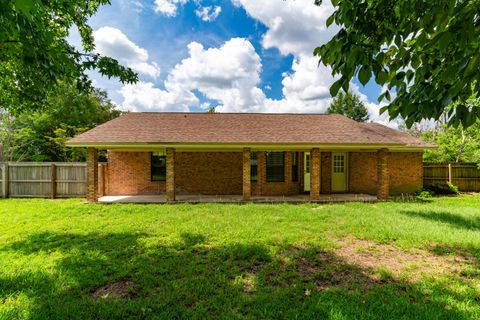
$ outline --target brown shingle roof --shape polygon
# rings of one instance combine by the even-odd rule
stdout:
[[[69,145],[120,143],[177,143],[206,144],[229,143],[274,144],[373,144],[421,147],[427,145],[421,141],[404,133],[389,128],[379,124],[367,123],[359,123],[340,115],[308,114],[260,114],[238,113],[142,113],[130,112],[84,133],[70,140]]]

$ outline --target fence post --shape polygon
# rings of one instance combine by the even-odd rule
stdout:
[[[4,163],[3,165],[2,172],[2,196],[3,198],[7,198],[8,197],[9,189],[9,182],[8,163]]]
[[[452,183],[452,166],[450,162],[448,165],[448,182],[451,183]]]
[[[51,165],[51,198],[54,199],[56,198],[56,183],[57,177],[56,166],[53,162]]]

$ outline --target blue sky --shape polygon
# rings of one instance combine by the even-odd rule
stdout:
[[[223,0],[112,0],[112,5],[102,7],[90,21],[93,28],[97,52],[111,56],[138,72],[140,81],[134,85],[123,85],[117,81],[103,78],[96,74],[91,74],[96,86],[107,90],[112,100],[124,110],[141,111],[204,111],[212,106],[221,112],[324,112],[331,100],[328,89],[334,79],[327,67],[317,66],[318,60],[311,55],[314,48],[327,41],[339,29],[335,26],[326,29],[325,21],[333,10],[328,0],[320,7],[314,5],[312,0]],[[354,79],[352,90],[360,95],[368,107],[373,120],[385,122],[384,117],[379,117],[377,97],[381,89],[373,82],[364,87]],[[71,41],[78,44],[78,36],[72,34]]]

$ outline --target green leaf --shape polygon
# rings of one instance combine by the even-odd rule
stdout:
[[[341,87],[343,82],[343,78],[342,78],[334,82],[330,88],[330,93],[332,97],[336,96]]]
[[[388,79],[388,74],[384,70],[380,70],[377,75],[376,78],[376,82],[381,85],[382,85],[386,83]]]
[[[389,101],[391,101],[391,96],[389,90],[386,90],[385,93],[385,98]]]
[[[359,72],[358,75],[359,81],[365,86],[368,82],[370,80],[371,74],[371,68],[368,66],[365,65],[361,67]]]
[[[16,8],[17,9],[27,16],[30,16],[35,3],[33,0],[15,0],[14,3],[14,4]]]
[[[328,28],[334,21],[334,19],[335,17],[333,13],[326,21],[326,24]]]
[[[444,32],[440,38],[439,41],[439,45],[441,50],[445,50],[451,42],[452,40],[452,35],[448,32]]]

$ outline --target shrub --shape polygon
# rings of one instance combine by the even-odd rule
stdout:
[[[447,185],[452,194],[458,195],[460,193],[457,186],[456,186],[449,182],[447,182]]]
[[[430,198],[434,196],[435,194],[435,192],[431,190],[425,189],[421,189],[421,190],[416,191],[414,195],[418,197],[425,198]]]
[[[448,182],[445,184],[437,184],[426,187],[421,191],[427,190],[433,193],[433,194],[442,195],[458,195],[459,193],[458,187]]]

